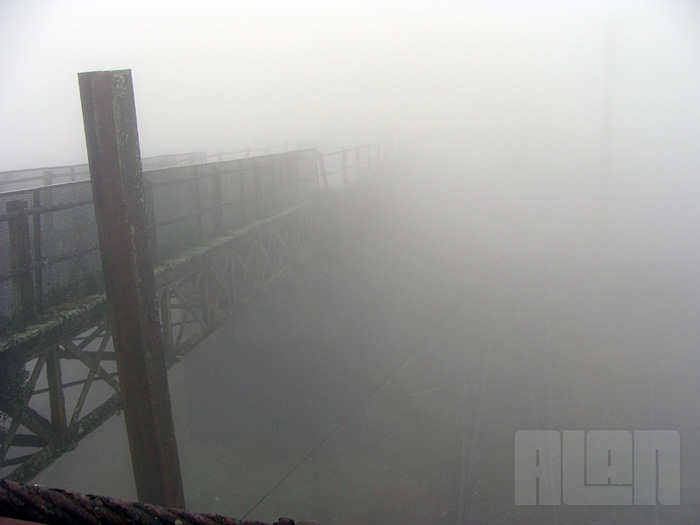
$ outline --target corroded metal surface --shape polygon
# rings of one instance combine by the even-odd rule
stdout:
[[[137,503],[127,502],[112,498],[38,486],[26,486],[15,482],[0,480],[0,514],[5,517],[41,523],[64,524],[103,524],[146,523],[180,525],[267,525],[257,521],[240,520],[219,515],[191,513],[180,509]],[[288,518],[281,518],[272,525],[314,525],[308,522],[297,522]]]
[[[121,393],[137,491],[140,501],[184,509],[184,497],[167,380],[164,345],[157,308],[152,246],[148,238],[148,222],[141,164],[131,71],[80,73],[79,80],[87,148],[104,279],[121,388]]]

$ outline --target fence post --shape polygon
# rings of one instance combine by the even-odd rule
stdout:
[[[192,192],[192,199],[194,202],[195,209],[194,214],[196,227],[197,237],[197,242],[202,241],[203,237],[203,229],[201,213],[201,205],[199,181],[199,174],[197,166],[195,166],[195,175],[192,181],[193,185]]]
[[[131,70],[82,73],[78,75],[88,156],[102,263],[120,384],[120,396],[124,410],[137,492],[140,501],[163,506],[184,508],[184,498],[167,381],[164,343],[156,303],[156,291],[152,252],[149,245],[144,191]]]
[[[146,211],[148,228],[148,238],[154,258],[158,259],[157,242],[157,233],[155,215],[155,208],[153,187],[153,183],[148,177],[143,176]]]
[[[42,185],[45,186],[49,186],[53,184],[53,174],[52,170],[45,170],[43,174],[42,181]]]
[[[255,215],[254,220],[258,220],[261,218],[263,211],[263,204],[261,172],[260,170],[259,159],[254,159],[254,183],[255,205]]]
[[[323,183],[323,188],[328,191],[329,187],[327,173],[325,167],[325,165],[323,153],[319,152],[318,155],[318,167],[319,165],[321,179]]]
[[[280,160],[284,157],[282,156],[284,155],[278,154],[269,157],[270,171],[270,177],[272,200],[272,208],[274,214],[278,211],[278,203],[279,185],[277,181],[278,164],[281,164]]]
[[[44,215],[44,225],[45,227],[43,233],[46,239],[53,238],[55,231],[55,223],[54,214],[51,209],[54,203],[53,194],[53,190],[47,190],[44,195],[44,199],[42,201],[42,207],[49,209],[50,211]],[[52,171],[45,171],[43,177],[43,186],[49,186],[53,184]]]
[[[239,201],[241,213],[241,226],[246,225],[246,201],[247,197],[245,191],[246,187],[245,182],[245,173],[248,168],[246,164],[242,163],[238,163],[239,169],[237,173],[238,178],[239,182]]]
[[[224,221],[223,216],[223,207],[222,184],[222,177],[218,168],[214,166],[212,176],[213,194],[213,198],[215,202],[213,211],[214,215],[214,235],[221,235],[223,231],[223,225]]]
[[[35,306],[37,311],[43,310],[43,278],[41,262],[42,260],[42,248],[41,217],[41,213],[36,213],[33,217],[34,241],[34,259],[37,263],[34,274],[35,284]],[[32,191],[33,197],[32,206],[36,209],[41,208],[41,188],[37,188]]]
[[[17,211],[17,215],[8,220],[10,263],[13,274],[12,280],[14,296],[14,308],[13,321],[17,323],[23,323],[31,320],[35,317],[36,311],[34,296],[34,288],[32,266],[30,235],[27,215],[21,212],[29,206],[26,201],[20,200],[7,201],[6,209],[9,214]]]

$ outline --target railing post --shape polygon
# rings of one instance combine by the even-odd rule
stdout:
[[[42,181],[43,186],[49,186],[53,184],[53,174],[52,170],[45,170],[43,174]]]
[[[329,190],[329,184],[326,170],[325,165],[323,153],[319,152],[318,155],[318,165],[320,172],[320,174],[323,185],[324,190]]]
[[[51,209],[54,203],[54,190],[50,188],[45,189],[42,201],[42,207],[49,209],[50,211],[44,214],[44,230],[43,234],[47,239],[53,237],[55,230],[55,221],[53,212]],[[50,186],[53,180],[52,178],[51,171],[45,171],[43,178],[43,186]]]
[[[218,168],[214,166],[212,175],[213,195],[215,203],[213,212],[214,214],[214,235],[221,235],[223,231],[223,225],[224,221],[223,214],[222,180],[221,174]]]
[[[37,263],[34,273],[35,285],[35,306],[37,311],[41,311],[43,307],[43,276],[41,263],[42,259],[42,244],[41,221],[41,213],[36,213],[33,217],[34,241],[34,259]],[[33,197],[32,206],[36,209],[41,208],[41,188],[37,188],[32,191]]]
[[[14,295],[14,308],[13,321],[20,324],[31,320],[35,317],[36,312],[31,251],[30,235],[27,215],[21,212],[29,205],[26,201],[20,200],[7,201],[6,208],[8,213],[19,213],[8,221],[9,238],[10,263],[13,274],[12,280]]]
[[[274,155],[268,156],[270,173],[269,172],[270,182],[270,186],[272,213],[275,213],[277,210],[277,195],[276,172],[276,164],[277,158]]]
[[[153,185],[149,177],[143,176],[146,211],[148,228],[148,238],[154,258],[158,259],[157,242],[157,233],[155,215],[155,207]]]
[[[259,220],[261,217],[263,212],[262,193],[262,188],[261,173],[259,163],[259,159],[254,159],[254,184],[255,206],[255,215],[254,220]]]
[[[124,410],[138,497],[140,501],[163,506],[184,508],[184,498],[167,381],[164,343],[157,309],[153,257],[147,236],[147,220],[132,80],[130,70],[79,73],[80,92],[103,271],[120,382],[120,396]]]
[[[193,185],[192,192],[192,199],[194,203],[195,209],[194,214],[196,227],[197,237],[197,242],[202,241],[203,237],[203,229],[201,213],[201,203],[199,181],[199,176],[198,169],[195,165],[195,175],[192,181]]]
[[[241,226],[244,226],[246,223],[246,202],[247,198],[245,191],[245,173],[248,168],[246,164],[239,164],[239,170],[237,174],[239,182],[239,204],[241,212]]]

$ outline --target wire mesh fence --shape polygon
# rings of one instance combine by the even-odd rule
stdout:
[[[151,233],[154,242],[156,261],[161,263],[185,249],[227,232],[243,227],[311,197],[320,190],[335,188],[361,178],[374,168],[382,154],[377,143],[321,155],[313,148],[206,163],[207,156],[189,157],[191,161],[198,159],[203,163],[147,170],[148,163],[144,163],[144,178]],[[0,193],[0,334],[26,323],[37,313],[102,291],[102,271],[90,180],[70,182]],[[83,176],[74,166],[52,171]],[[179,160],[161,158],[163,164]]]

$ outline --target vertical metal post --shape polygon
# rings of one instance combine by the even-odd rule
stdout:
[[[320,151],[318,154],[318,166],[320,171],[320,175],[324,190],[329,190],[329,184],[327,174],[325,167],[324,156]]]
[[[241,222],[240,226],[244,226],[246,223],[246,202],[247,196],[245,192],[245,173],[248,168],[245,164],[239,164],[239,170],[237,174],[239,182],[239,201],[241,212]]]
[[[6,208],[8,213],[16,212],[19,214],[8,220],[10,257],[10,263],[13,274],[12,280],[14,295],[14,311],[13,320],[17,323],[22,323],[32,320],[36,313],[35,303],[29,228],[27,215],[21,212],[29,205],[26,201],[20,200],[7,201]]]
[[[48,213],[43,213],[43,227],[43,236],[47,239],[52,239],[55,234],[55,222],[53,210],[51,209],[54,203],[54,192],[52,188],[46,188],[43,194],[41,203],[42,207],[50,210]],[[43,178],[43,186],[48,186],[52,185],[52,178],[51,171],[45,171]]]
[[[147,213],[148,234],[147,235],[153,256],[156,260],[158,258],[157,243],[157,233],[155,217],[155,206],[153,185],[150,179],[144,176],[143,178],[145,202]]]
[[[79,73],[79,82],[88,156],[104,278],[120,381],[120,395],[124,410],[138,497],[140,501],[165,506],[184,508],[184,498],[167,381],[164,344],[157,310],[153,257],[147,237],[147,219],[131,71],[123,71]]]
[[[215,203],[213,211],[214,219],[214,235],[221,235],[223,231],[224,220],[223,213],[222,178],[221,173],[217,167],[213,167],[212,180],[213,191],[212,196]]]
[[[259,159],[254,159],[254,180],[255,208],[256,210],[254,220],[257,220],[261,218],[263,212],[262,193],[262,187],[261,172],[259,163]]]
[[[277,211],[277,196],[276,173],[276,165],[279,159],[272,156],[268,156],[268,160],[270,173],[269,174],[270,179],[271,209],[273,213]]]
[[[201,201],[199,181],[200,177],[198,167],[195,165],[194,170],[195,175],[192,180],[193,187],[192,188],[192,198],[195,208],[194,215],[196,228],[197,240],[198,242],[202,240],[204,236],[201,212]]]
[[[41,213],[36,213],[33,217],[34,241],[34,258],[37,263],[41,263],[42,259],[42,245],[41,222]],[[35,268],[35,303],[37,312],[43,310],[43,276],[41,264],[37,264]],[[32,191],[33,195],[33,201],[32,206],[36,209],[41,208],[41,188],[37,188]]]

